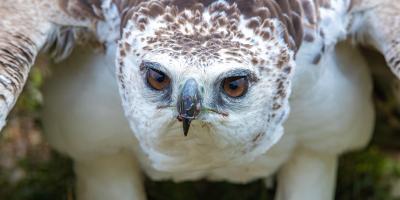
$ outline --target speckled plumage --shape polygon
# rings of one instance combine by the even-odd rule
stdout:
[[[58,150],[67,154],[75,160],[78,177],[78,198],[83,199],[144,199],[141,183],[139,166],[153,179],[193,180],[201,178],[242,182],[268,177],[279,170],[277,199],[331,199],[333,194],[336,160],[339,154],[348,150],[361,147],[368,142],[372,128],[373,114],[370,98],[371,83],[365,61],[355,48],[341,42],[351,37],[352,41],[373,46],[384,55],[393,72],[399,76],[399,49],[398,34],[400,13],[396,1],[342,0],[214,0],[147,0],[33,0],[27,2],[6,0],[0,3],[0,68],[0,119],[2,124],[21,90],[34,59],[40,49],[48,50],[59,61],[69,56],[75,43],[95,42],[106,49],[104,55],[82,51],[61,64],[45,89],[44,122],[49,142]],[[193,123],[189,135],[184,138],[177,115],[176,103],[183,85],[189,79],[195,80],[199,86],[204,109]],[[143,66],[144,61],[157,62],[157,69],[171,77],[171,88],[162,92],[149,89],[144,77],[149,69]],[[221,91],[221,81],[228,76],[247,76],[249,81],[249,90],[240,98],[230,98]],[[128,121],[130,130],[123,117],[123,112]]]

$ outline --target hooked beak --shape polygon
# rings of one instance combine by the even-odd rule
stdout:
[[[191,121],[195,119],[199,114],[201,110],[201,100],[198,89],[198,85],[196,81],[194,79],[190,79],[185,82],[185,83],[182,90],[177,102],[178,118],[183,124],[183,131],[185,136],[187,136],[190,126]]]

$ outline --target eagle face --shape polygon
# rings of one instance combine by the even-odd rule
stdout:
[[[126,116],[142,150],[147,154],[154,168],[163,171],[187,171],[214,168],[227,164],[248,162],[267,151],[283,135],[283,124],[289,111],[288,98],[290,91],[290,84],[294,63],[294,54],[286,42],[280,22],[270,19],[264,20],[261,26],[254,27],[255,19],[242,17],[235,13],[235,5],[226,5],[232,12],[228,12],[224,9],[213,10],[212,7],[202,11],[186,9],[179,11],[166,7],[164,14],[155,17],[137,14],[135,20],[129,21],[125,27],[118,45],[117,68],[117,78]]]

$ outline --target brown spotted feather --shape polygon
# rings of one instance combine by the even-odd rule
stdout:
[[[154,1],[136,1],[128,6],[137,5],[130,8],[124,9],[123,18],[120,26],[124,28],[129,20],[134,20],[140,27],[144,29],[147,22],[146,18],[159,16],[164,14],[165,19],[170,20],[184,10],[197,10],[201,13],[204,8],[208,8],[211,13],[216,12],[225,12],[234,19],[241,15],[252,19],[249,23],[249,27],[256,29],[263,24],[264,20],[274,18],[279,19],[286,29],[283,34],[288,46],[292,49],[298,49],[303,40],[303,34],[304,24],[306,28],[317,29],[317,24],[319,19],[318,6],[329,6],[328,1],[304,0],[227,0],[229,4],[234,5],[235,9],[229,10],[224,3],[219,3],[214,0],[166,0]],[[164,8],[168,8],[171,12],[164,10]],[[223,23],[222,19],[219,20]]]

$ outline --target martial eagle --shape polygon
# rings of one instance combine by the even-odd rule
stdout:
[[[279,171],[277,199],[299,199],[310,200],[333,199],[337,156],[348,150],[363,147],[369,140],[373,126],[374,115],[370,96],[372,83],[366,61],[355,44],[373,47],[385,56],[388,65],[396,76],[400,78],[400,1],[394,0],[169,0],[1,0],[0,5],[0,122],[3,128],[8,113],[13,106],[23,87],[30,69],[40,51],[49,51],[60,64],[54,68],[54,75],[44,88],[45,102],[43,117],[47,139],[53,147],[73,158],[78,179],[78,199],[145,199],[141,179],[141,171],[156,180],[169,179],[180,181],[201,179],[246,182],[256,179],[266,178]],[[87,50],[94,41],[104,49],[103,53]],[[87,43],[69,56],[76,43]]]

